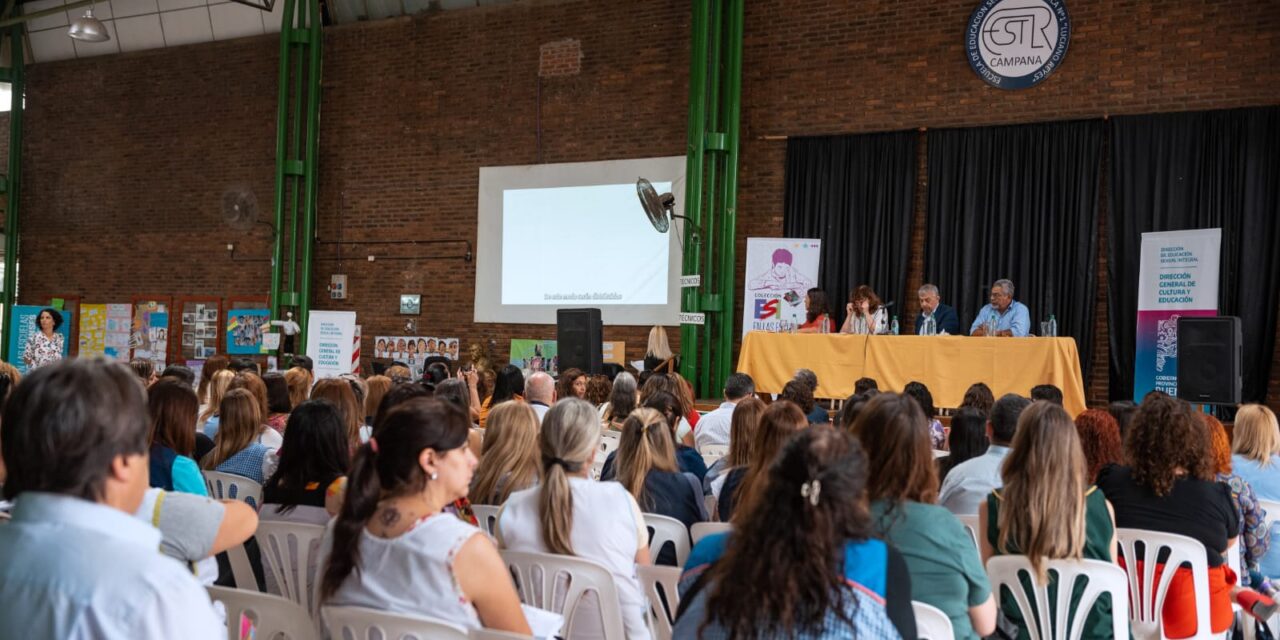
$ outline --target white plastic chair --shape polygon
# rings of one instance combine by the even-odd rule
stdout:
[[[941,610],[919,601],[913,601],[912,605],[917,629],[917,635],[920,640],[951,640],[954,636],[953,625],[948,616]]]
[[[317,574],[322,563],[320,556],[320,545],[325,529],[322,525],[261,520],[255,534],[260,549],[264,567],[272,576],[282,595],[300,605],[314,617],[319,602],[318,593],[319,578]]]
[[[202,471],[210,497],[221,500],[223,499],[243,501],[256,510],[261,503],[263,486],[246,477],[208,470]],[[237,588],[258,591],[258,584],[246,551],[244,545],[237,545],[226,552]]]
[[[698,450],[708,468],[728,453],[729,445],[705,445]]]
[[[732,527],[731,523],[719,522],[704,522],[693,524],[691,528],[691,538],[694,546],[703,538],[711,534],[731,531]]]
[[[968,514],[964,515],[956,515],[956,518],[960,521],[976,547],[981,551],[981,546],[979,542],[979,520],[977,514]]]
[[[497,521],[498,513],[501,507],[493,505],[483,505],[471,504],[472,510],[476,517],[479,527],[492,537],[496,537]]]
[[[356,640],[372,640],[377,637],[386,640],[402,640],[409,638],[420,640],[468,640],[468,632],[463,628],[444,621],[424,616],[402,614],[354,606],[323,606],[321,612],[325,627],[332,639],[350,637]]]
[[[613,577],[607,569],[600,564],[582,558],[532,552],[521,552],[506,550],[500,552],[515,580],[521,601],[525,604],[564,615],[560,636],[568,637],[579,612],[582,597],[589,592],[595,591],[605,640],[625,640],[625,630],[618,595]],[[560,593],[556,593],[558,585],[562,585]],[[596,612],[587,612],[591,617]]]
[[[288,640],[312,640],[318,638],[317,630],[311,618],[301,606],[285,598],[243,589],[209,586],[207,590],[212,600],[223,604],[226,612],[226,636],[228,640],[239,640],[239,623],[242,614],[254,623],[256,640],[277,640],[282,637]]]
[[[691,545],[689,532],[682,522],[676,519],[658,514],[644,513],[645,526],[650,532],[649,546],[651,557],[656,559],[657,555],[667,543],[674,544],[677,566],[683,567],[690,553]]]
[[[654,640],[672,640],[673,627],[680,600],[678,589],[678,584],[682,570],[678,567],[651,565],[637,565],[637,573],[640,583],[649,603],[649,624]]]
[[[621,433],[607,430],[601,433],[599,448],[592,466],[592,476],[595,480],[600,478],[604,465],[610,454],[617,450],[619,446]]]
[[[1021,614],[1031,640],[1078,640],[1082,635],[1087,618],[1102,594],[1110,594],[1112,606],[1112,639],[1125,640],[1129,637],[1128,614],[1128,580],[1124,570],[1116,565],[1096,560],[1045,560],[1047,574],[1057,576],[1056,593],[1051,607],[1049,583],[1039,580],[1027,556],[1008,555],[991,557],[986,564],[993,594],[1000,594],[1002,585],[1010,591]],[[1075,611],[1070,610],[1076,585],[1087,579]],[[1032,586],[1030,595],[1025,589],[1019,576],[1027,576]],[[1034,598],[1035,609],[1031,609],[1029,595]]]
[[[1195,593],[1197,629],[1192,637],[1197,640],[1211,638],[1208,575],[1208,566],[1205,547],[1198,541],[1189,537],[1167,533],[1135,529],[1117,528],[1115,532],[1121,555],[1125,558],[1131,607],[1129,614],[1132,631],[1135,638],[1165,640],[1161,613],[1169,587],[1177,568],[1185,563],[1191,566],[1193,586]],[[1162,550],[1169,551],[1158,585],[1155,578],[1157,559]],[[1140,555],[1135,546],[1142,542],[1143,550]],[[1138,571],[1138,561],[1143,563],[1142,572]]]
[[[479,628],[480,629],[472,629],[469,633],[470,640],[534,640],[532,636],[528,636],[516,633],[496,630]]]

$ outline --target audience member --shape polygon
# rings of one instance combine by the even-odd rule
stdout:
[[[733,533],[716,533],[703,538],[692,551],[681,580],[682,610],[674,629],[674,637],[867,638],[917,638],[912,605],[912,582],[902,555],[875,536],[865,497],[867,459],[858,443],[846,433],[826,428],[807,429],[789,442],[768,470],[760,498],[745,506]]]
[[[607,403],[612,388],[612,384],[608,377],[604,375],[593,375],[588,378],[585,399],[598,409]]]
[[[670,424],[675,430],[676,440],[679,444],[685,442],[685,436],[693,432],[692,426],[686,418],[691,408],[684,398],[692,396],[681,392],[677,378],[667,374],[653,374],[640,389],[639,400],[640,405],[646,405],[651,397],[658,392],[665,392],[671,395],[676,403],[673,416],[668,411],[667,416],[669,420],[676,420]]]
[[[1275,415],[1269,407],[1257,404],[1245,404],[1237,411],[1233,429],[1231,466],[1234,474],[1250,485],[1259,500],[1280,501],[1280,429]],[[1262,574],[1280,578],[1280,551],[1266,554],[1261,564]],[[1272,534],[1271,539],[1272,547],[1280,549],[1280,535]]]
[[[268,411],[266,423],[275,430],[283,434],[290,413],[294,406],[291,400],[287,381],[282,373],[274,371],[268,371],[262,375],[261,379],[265,387]]]
[[[745,466],[736,467],[727,474],[717,504],[719,521],[730,522],[738,512],[748,512],[747,504],[764,492],[764,486],[767,482],[768,469],[789,438],[807,427],[808,423],[803,413],[795,404],[785,401],[778,401],[769,405],[762,413],[756,429],[756,436],[749,463]]]
[[[948,440],[948,455],[938,458],[939,476],[943,481],[951,469],[970,459],[983,455],[989,447],[989,441],[987,435],[987,416],[976,409],[965,406],[952,415]]]
[[[1203,428],[1189,404],[1161,394],[1144,400],[1134,417],[1124,443],[1127,466],[1110,465],[1101,470],[1096,482],[1114,508],[1116,526],[1172,533],[1192,537],[1205,546],[1209,569],[1210,627],[1216,635],[1229,629],[1232,620],[1231,593],[1232,574],[1225,565],[1224,553],[1242,529],[1230,497],[1230,487],[1215,481],[1208,431]],[[1196,629],[1195,594],[1190,569],[1179,567],[1170,584],[1162,613],[1164,634],[1172,638],[1189,638]]]
[[[441,513],[445,506],[465,496],[477,461],[466,446],[470,422],[465,412],[450,404],[431,398],[414,399],[391,409],[372,438],[358,449],[350,476],[348,492],[338,517],[326,532],[323,547],[329,551],[321,585],[321,601],[327,604],[364,607],[397,613],[427,615],[467,629],[489,628],[529,635],[530,631],[509,573],[492,542],[477,527]]]
[[[385,370],[385,375],[391,379],[394,385],[409,383],[415,383],[422,384],[422,382],[413,380],[413,374],[407,365],[397,362]]]
[[[511,494],[498,515],[497,532],[500,546],[505,549],[576,556],[599,563],[611,573],[615,583],[627,638],[644,640],[650,637],[646,621],[647,607],[636,573],[636,564],[649,564],[648,533],[638,503],[621,484],[590,480],[591,465],[598,451],[599,425],[594,408],[584,401],[571,398],[552,407],[543,421],[539,436],[542,477],[540,485]],[[579,638],[602,637],[602,630],[593,627],[598,621],[596,616],[579,614],[566,637]],[[590,611],[597,599],[587,596],[591,600],[578,605]]]
[[[340,411],[330,402],[318,399],[304,402],[290,414],[276,470],[263,486],[263,506],[261,514],[264,521],[287,521],[323,525],[339,512],[344,498],[350,461],[347,428]]]
[[[540,420],[531,406],[525,403],[507,402],[493,409],[490,413],[482,448],[482,454],[472,482],[469,497],[474,504],[491,505],[502,505],[512,493],[537,485],[539,474],[538,435]]]
[[[793,379],[784,384],[783,390],[778,396],[777,400],[784,400],[789,401],[797,405],[806,415],[806,419],[811,425],[815,422],[809,417],[818,409],[811,389],[801,381]]]
[[[676,445],[675,455],[679,465],[680,471],[694,474],[700,483],[705,476],[707,470],[704,460],[695,448],[681,443],[676,424],[688,425],[683,416],[684,404],[678,397],[665,391],[655,391],[643,402],[643,406],[647,408],[656,409],[665,419]]]
[[[299,367],[314,375],[314,368],[312,359],[308,356],[304,355],[292,355],[289,367]]]
[[[1091,483],[1096,479],[1099,471],[1108,464],[1123,464],[1123,446],[1118,427],[1115,421],[1107,411],[1096,409],[1089,409],[1077,416],[1074,422],[1086,461],[1087,469],[1086,479]]]
[[[221,425],[214,439],[215,448],[202,459],[202,468],[242,476],[261,484],[274,472],[277,461],[274,448],[259,442],[265,432],[269,432],[279,439],[278,434],[263,424],[258,403],[246,389],[235,389],[227,392],[220,405]]]
[[[708,518],[704,508],[702,485],[692,474],[679,472],[675,458],[675,446],[664,418],[655,409],[643,408],[632,413],[625,422],[618,449],[616,478],[636,500],[644,513],[651,513],[673,518],[680,521],[687,528]],[[669,545],[662,549],[657,549],[656,564],[676,565],[675,549]]]
[[[847,431],[853,434],[852,428],[860,411],[868,401],[878,395],[879,391],[874,388],[848,397],[837,416],[837,426],[842,429]]]
[[[354,389],[348,382],[340,378],[326,378],[317,381],[310,395],[310,399],[321,400],[326,400],[339,410],[347,430],[350,447],[352,451],[368,439],[371,430],[363,429],[363,407],[356,397]]]
[[[1057,386],[1050,384],[1041,384],[1033,387],[1030,392],[1030,397],[1033,402],[1042,400],[1051,402],[1059,406],[1063,406],[1063,393]]]
[[[229,365],[229,359],[224,355],[215,355],[206,359],[201,368],[200,379],[197,390],[197,394],[200,401],[200,411],[202,414],[210,401],[209,394],[209,387],[215,374],[226,369]]]
[[[1122,440],[1124,439],[1128,425],[1137,409],[1137,404],[1129,400],[1111,402],[1108,407],[1108,411],[1115,419],[1118,425],[1120,435]]]
[[[867,377],[862,377],[855,381],[855,386],[854,395],[860,395],[870,391],[879,391],[877,380]]]
[[[989,494],[979,510],[979,541],[984,561],[994,555],[1026,555],[1041,580],[1053,584],[1057,577],[1046,574],[1045,561],[1090,559],[1111,563],[1116,556],[1115,526],[1109,505],[1102,492],[1091,486],[1085,457],[1070,417],[1058,404],[1038,400],[1022,412],[1012,448],[1002,470],[1003,487]],[[1105,594],[1087,615],[1082,637],[1101,640],[1112,637],[1112,602]],[[1001,598],[1001,608],[1006,618],[1020,629],[1020,635],[1026,635],[1025,613],[1020,611],[1011,594]],[[1072,598],[1080,598],[1084,585],[1078,584]]]
[[[537,415],[540,423],[552,404],[558,400],[555,380],[547,373],[539,371],[530,375],[525,387],[524,399],[533,409]]]
[[[860,285],[849,293],[849,300],[846,306],[846,319],[839,332],[868,335],[885,333],[889,331],[887,309],[871,287],[867,285]]]
[[[149,486],[167,491],[177,491],[203,496],[208,495],[204,479],[194,459],[195,433],[191,426],[195,423],[198,402],[194,389],[177,379],[163,378],[148,390],[148,406],[150,418],[149,463]]]
[[[555,381],[555,396],[556,400],[565,399],[571,397],[585,399],[588,381],[588,377],[586,373],[580,369],[574,368],[570,368],[560,373],[559,379]]]
[[[933,450],[943,450],[947,447],[946,433],[940,421],[936,419],[937,413],[930,390],[922,383],[913,380],[904,387],[903,394],[915,400],[921,408],[929,422],[930,443]]]
[[[520,369],[514,365],[508,364],[501,369],[496,376],[492,394],[482,402],[479,419],[480,428],[484,428],[489,410],[496,405],[509,400],[522,400],[525,392],[525,379]]]
[[[437,386],[444,381],[451,378],[450,368],[447,358],[440,356],[431,356],[424,360],[423,375],[423,383]]]
[[[766,407],[764,402],[752,395],[740,399],[735,407],[731,421],[728,453],[710,466],[703,482],[704,494],[714,495],[718,500],[729,471],[749,465],[756,439],[756,433],[760,418]]]
[[[732,417],[741,401],[749,397],[754,397],[755,391],[754,381],[748,374],[737,372],[732,374],[726,379],[723,391],[724,402],[716,409],[703,415],[695,432],[695,442],[698,449],[711,445],[731,445],[730,436]]]
[[[636,378],[628,372],[621,372],[614,379],[608,402],[600,409],[599,414],[604,427],[611,430],[620,431],[622,425],[626,418],[638,405],[638,390]]]
[[[195,374],[193,370],[185,365],[172,364],[165,367],[159,378],[171,378],[176,379],[194,389],[195,381]]]
[[[254,372],[245,370],[236,374],[228,387],[228,391],[239,389],[247,390],[258,405],[258,412],[263,425],[269,427],[267,420],[270,413],[266,386],[262,379]],[[282,439],[278,430],[270,428],[261,434],[262,443],[272,448],[279,448]]]
[[[661,326],[653,326],[650,330],[647,341],[644,363],[645,371],[657,373],[668,373],[676,371],[680,365],[680,359],[671,349],[665,328]]]
[[[984,382],[978,382],[971,385],[966,391],[962,399],[960,408],[969,407],[976,409],[985,415],[990,415],[995,402],[995,398],[990,388]]]
[[[150,387],[158,378],[153,361],[139,358],[131,360],[128,364],[138,379],[141,380],[145,387]]]
[[[994,325],[994,335],[1004,337],[1027,337],[1030,333],[1030,314],[1028,308],[1023,304],[1014,300],[1015,286],[1009,279],[999,279],[992,286],[988,304],[982,307],[976,315],[970,329],[970,336],[988,336],[988,324]]]
[[[855,430],[864,451],[870,452],[867,479],[867,492],[873,525],[879,536],[904,556],[912,581],[912,599],[938,608],[950,618],[955,638],[976,640],[995,631],[996,607],[985,571],[971,537],[954,515],[936,504],[939,484],[934,464],[927,415],[909,395],[879,394],[860,412]]]
[[[823,406],[821,402],[816,400],[818,391],[818,380],[816,375],[812,370],[802,368],[797,371],[792,379],[804,385],[809,389],[810,393],[815,399],[815,405],[813,409],[808,412],[807,416],[811,424],[826,424],[830,422],[830,415],[826,407]]]
[[[312,374],[308,370],[298,367],[294,367],[285,372],[285,379],[289,390],[290,404],[295,407],[309,399],[312,385],[314,380]]]
[[[372,426],[377,409],[383,398],[392,386],[392,382],[389,377],[382,375],[374,375],[366,379],[366,384],[368,392],[364,400],[363,409],[364,423]]]
[[[228,367],[233,373],[242,373],[247,372],[256,375],[260,375],[260,369],[258,364],[250,358],[234,358],[230,363]]]
[[[148,488],[148,419],[145,393],[127,367],[99,360],[67,360],[36,369],[15,390],[0,420],[0,448],[8,470],[2,497],[16,502],[9,524],[0,525],[0,638],[195,638],[211,640],[226,637],[207,596],[190,571],[157,552],[163,539],[159,531],[134,517]]]
[[[1230,567],[1235,571],[1239,571],[1239,584],[1243,587],[1251,587],[1270,596],[1275,597],[1276,588],[1261,570],[1261,562],[1270,549],[1270,533],[1266,524],[1266,514],[1251,486],[1232,471],[1232,458],[1230,440],[1222,423],[1212,415],[1201,413],[1199,416],[1210,435],[1215,480],[1230,487],[1233,506],[1242,528],[1239,540],[1243,567]]]
[[[677,371],[668,374],[674,384],[673,392],[680,400],[685,412],[683,416],[690,427],[689,431],[683,433],[681,443],[691,447],[695,446],[694,433],[701,417],[696,408],[696,400],[692,384]]]
[[[1006,394],[993,406],[988,423],[988,436],[990,443],[986,453],[955,466],[948,474],[942,485],[939,503],[957,515],[976,514],[980,505],[991,491],[1002,486],[1001,468],[1015,434],[1020,414],[1031,402],[1027,399],[1015,394]]]
[[[207,497],[181,492],[170,492],[154,487],[148,489],[133,516],[160,531],[161,539],[159,549],[162,554],[181,562],[203,586],[213,586],[219,577],[219,565],[215,556],[247,541],[254,535],[259,519],[254,509],[241,500],[212,500]]]
[[[805,299],[806,321],[796,331],[800,333],[816,333],[829,334],[836,333],[836,325],[831,316],[831,312],[826,293],[821,288],[811,288],[807,291]]]
[[[372,424],[374,436],[376,436],[379,425],[384,421],[387,414],[394,408],[414,398],[427,397],[433,397],[433,393],[420,383],[412,382],[394,384],[379,405]]]

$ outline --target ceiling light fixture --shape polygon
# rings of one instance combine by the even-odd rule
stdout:
[[[72,21],[68,30],[68,36],[73,39],[88,42],[104,42],[110,40],[110,34],[102,21],[94,17],[91,5],[82,17],[77,18]]]

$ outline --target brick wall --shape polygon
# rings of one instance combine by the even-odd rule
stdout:
[[[461,336],[465,343],[493,340],[500,358],[510,337],[554,337],[554,326],[472,324],[474,265],[455,257],[465,248],[426,241],[475,240],[478,169],[483,166],[679,155],[685,150],[689,4],[678,0],[526,0],[508,5],[343,26],[326,30],[321,142],[315,307],[358,310],[365,336],[399,332],[398,293],[423,293],[420,333]],[[1070,1],[1074,36],[1063,68],[1038,88],[1012,93],[989,88],[969,70],[961,48],[964,25],[977,0],[753,0],[747,3],[739,212],[739,279],[747,235],[777,236],[781,231],[784,136],[999,124],[1278,103],[1280,14],[1271,0]],[[87,301],[119,301],[135,294],[265,295],[268,285],[269,228],[234,232],[219,219],[220,195],[232,186],[252,188],[266,213],[272,201],[278,40],[267,37],[32,66],[28,72],[21,299],[32,303],[57,294],[80,294]],[[908,286],[919,284],[923,241],[923,198],[918,199]],[[605,327],[606,339],[627,341],[633,359],[645,340],[642,327]],[[350,297],[344,303],[325,300],[324,285],[338,271],[349,274]],[[1106,362],[1095,359],[1093,399],[1105,398]],[[417,244],[344,246],[338,263],[338,241],[423,240]],[[1106,357],[1105,299],[1100,291],[1098,359]],[[555,255],[568,268],[595,268]],[[237,245],[234,261],[225,244]]]

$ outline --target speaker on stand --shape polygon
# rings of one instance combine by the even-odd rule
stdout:
[[[584,309],[558,309],[557,314],[557,347],[559,362],[559,371],[565,371],[571,368],[578,368],[590,375],[600,374],[603,368],[601,312],[597,307]]]
[[[1177,325],[1177,351],[1178,355],[1177,394],[1179,398],[1195,404],[1234,405],[1241,403],[1242,385],[1242,338],[1240,318],[1231,316],[1213,317],[1179,317]]]

